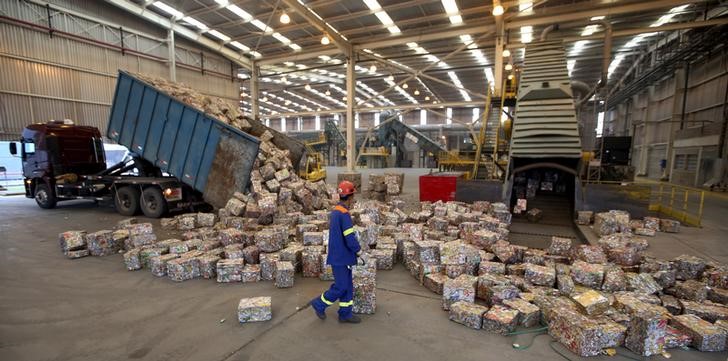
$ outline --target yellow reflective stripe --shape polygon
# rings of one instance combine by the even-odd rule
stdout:
[[[333,305],[333,302],[331,302],[325,299],[324,294],[322,294],[321,297],[320,297],[322,301],[326,304],[330,306],[331,305]]]
[[[353,227],[348,229],[347,229],[343,231],[343,235],[346,236],[350,235],[351,234],[355,232],[353,231],[355,231]]]
[[[344,302],[339,302],[339,306],[342,307],[349,307],[353,305],[353,299],[352,301]]]

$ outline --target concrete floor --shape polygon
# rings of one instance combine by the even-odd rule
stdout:
[[[440,298],[423,288],[401,267],[378,273],[377,314],[364,317],[361,325],[337,324],[333,308],[327,321],[319,321],[308,308],[299,309],[328,286],[328,282],[298,278],[293,289],[277,289],[269,282],[254,284],[222,284],[200,279],[179,283],[156,277],[147,271],[127,272],[119,255],[68,260],[60,253],[57,242],[58,232],[71,229],[97,230],[111,227],[122,218],[107,206],[81,202],[63,203],[55,210],[40,210],[31,199],[0,196],[0,209],[4,214],[0,224],[0,360],[320,360],[371,360],[394,359],[441,360],[447,359],[470,360],[564,360],[549,347],[550,337],[544,335],[536,338],[531,349],[520,351],[512,348],[511,343],[529,344],[532,335],[505,337],[465,328],[448,320],[447,313],[442,311]],[[708,197],[705,226],[702,230],[685,228],[682,233],[653,239],[651,250],[663,257],[674,257],[684,252],[727,262],[728,256],[722,244],[728,225],[720,221],[728,212],[726,199]],[[240,325],[235,317],[239,298],[272,295],[274,318],[269,322]],[[672,350],[672,358],[680,360],[725,360],[727,354]],[[416,196],[416,176],[428,170],[406,170],[406,197]],[[580,359],[556,344],[556,348],[573,360]],[[620,352],[635,357],[624,348]]]

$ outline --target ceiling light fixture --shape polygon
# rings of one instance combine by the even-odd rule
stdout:
[[[420,94],[419,90],[415,89],[414,94],[415,95],[419,95]]]
[[[429,101],[430,99],[430,97],[429,96],[425,96],[425,101]]]
[[[494,0],[493,2],[493,6],[492,15],[495,16],[499,16],[503,15],[504,11],[504,9],[499,0]]]
[[[502,56],[505,57],[510,57],[511,53],[509,49],[504,49],[502,53]]]
[[[306,90],[311,90],[311,88],[310,84],[306,84],[305,87]]]
[[[507,78],[509,79],[507,80],[511,80],[515,77],[514,76],[513,74],[509,74]]]
[[[281,80],[283,83],[287,83],[287,77],[283,76],[281,79]]]
[[[510,64],[506,64],[505,66],[505,70],[508,71],[512,70],[513,68],[512,64],[508,63]]]
[[[321,44],[324,45],[328,45],[330,44],[330,40],[328,36],[325,33],[321,39]]]
[[[369,69],[369,72],[373,73],[376,72],[377,68],[376,65],[371,65]]]
[[[325,95],[329,96],[331,93],[329,90],[326,90],[325,93]]]
[[[288,14],[287,13],[283,13],[280,17],[280,19],[279,19],[281,23],[286,24],[290,23],[290,19],[291,20]]]
[[[408,88],[408,84],[406,83],[405,82],[402,86],[403,89],[407,89]]]

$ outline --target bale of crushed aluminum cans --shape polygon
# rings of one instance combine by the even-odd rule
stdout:
[[[548,248],[548,254],[553,255],[566,256],[570,255],[570,251],[572,247],[572,240],[569,238],[554,236],[552,236],[551,242]]]
[[[541,266],[533,264],[528,263],[525,268],[525,272],[524,276],[527,281],[535,285],[545,286],[549,287],[553,287],[556,280],[556,273],[554,267],[545,266]]]
[[[580,245],[573,248],[573,258],[583,261],[587,263],[595,263],[604,264],[608,262],[607,257],[602,248],[598,246],[584,245]]]
[[[459,301],[454,303],[450,306],[449,315],[450,320],[470,328],[477,329],[481,329],[483,320],[483,315],[488,311],[487,307],[464,301]]]
[[[633,312],[625,341],[625,347],[634,352],[642,356],[649,356],[661,353],[664,347],[667,322],[667,318],[665,314],[649,308]]]
[[[244,265],[244,259],[222,259],[217,262],[216,275],[217,273],[217,282],[222,283],[237,282],[241,282],[242,272]]]
[[[140,257],[140,249],[132,249],[124,253],[123,257],[125,266],[127,270],[132,271],[141,269],[142,265]]]
[[[673,317],[670,323],[675,328],[683,332],[692,338],[691,346],[700,351],[710,351],[708,352],[723,351],[726,349],[726,340],[727,334],[726,330],[702,319],[694,315],[688,314]]]
[[[479,268],[478,275],[491,274],[499,274],[504,275],[506,272],[506,265],[502,263],[498,262],[486,261],[481,261],[479,264]]]
[[[450,305],[458,301],[464,301],[472,303],[474,302],[476,293],[477,277],[469,275],[462,275],[454,279],[446,280],[443,286],[443,309],[448,310],[450,309]]]
[[[102,230],[95,232],[86,234],[86,245],[91,256],[106,256],[117,253],[122,247],[122,245],[115,242],[113,238],[113,230]]]
[[[602,314],[609,308],[610,304],[609,299],[600,293],[594,290],[587,290],[587,291],[573,295],[572,299],[585,314],[592,316]]]
[[[713,303],[709,301],[701,302],[703,303],[685,300],[680,300],[683,314],[693,314],[710,322],[714,322],[720,319],[728,319],[728,308],[722,305]]]
[[[83,250],[82,249],[86,248],[86,231],[67,231],[59,234],[59,244],[62,252],[66,253],[69,251]]]
[[[673,233],[679,233],[680,229],[680,222],[675,220],[665,219],[660,219],[660,229],[662,232]]]
[[[666,349],[677,348],[685,348],[689,347],[692,343],[692,338],[688,335],[681,331],[669,325],[666,327],[665,346]]]
[[[302,253],[302,276],[305,277],[315,278],[320,276],[321,270],[321,264],[322,246],[304,246],[304,249]]]
[[[517,325],[519,312],[518,311],[502,305],[495,305],[487,311],[483,317],[482,329],[489,332],[498,333],[504,335],[514,331]]]
[[[601,264],[593,264],[580,261],[575,261],[571,267],[571,275],[575,283],[581,285],[592,288],[597,289],[601,288],[604,274],[604,266]]]
[[[431,241],[415,241],[415,247],[416,261],[421,263],[432,264],[436,264],[440,263],[439,242]]]
[[[197,259],[193,257],[187,257],[183,256],[167,262],[167,275],[171,280],[179,282],[196,278],[201,276],[199,267],[199,263]]]
[[[645,273],[635,274],[637,273],[626,272],[625,275],[627,282],[627,289],[631,291],[635,291],[640,293],[649,295],[654,294],[662,290],[662,288],[654,279],[650,274]]]
[[[513,299],[508,299],[503,301],[503,304],[519,312],[518,321],[518,325],[525,327],[532,327],[537,326],[541,318],[541,313],[539,307],[523,299],[519,298],[515,298]]]
[[[602,236],[608,235],[619,232],[619,226],[616,219],[614,214],[609,212],[602,212],[594,214],[594,223],[593,228],[597,235]]]
[[[609,266],[605,268],[604,274],[604,278],[602,286],[602,290],[607,292],[611,292],[624,291],[627,287],[627,283],[626,279],[625,274],[622,269],[616,266]]]
[[[565,307],[558,307],[551,311],[548,323],[548,334],[572,352],[582,357],[586,357],[599,355],[603,349],[602,342],[603,334],[600,325],[596,322],[572,309]]]
[[[376,272],[377,268],[375,260],[370,260],[370,262],[362,266],[357,265],[352,267],[352,274],[354,289],[352,312],[360,314],[373,314],[376,310]]]
[[[259,231],[255,234],[255,242],[259,249],[263,252],[269,253],[278,251],[286,246],[288,236],[288,232],[286,230],[275,227],[267,228]]]
[[[170,261],[179,257],[179,255],[175,254],[166,254],[150,258],[150,268],[152,274],[158,277],[163,277],[167,275],[167,263]]]
[[[150,268],[150,258],[158,256],[167,253],[167,249],[162,247],[149,247],[140,249],[139,255],[141,263],[143,268]]]
[[[216,278],[217,274],[217,264],[221,259],[220,257],[213,255],[208,254],[197,257],[199,264],[200,273],[201,277],[207,279],[211,279]]]
[[[80,249],[82,250],[68,251],[65,253],[66,257],[70,259],[76,259],[86,257],[90,255],[90,253],[88,249]]]
[[[672,260],[673,265],[674,265],[677,272],[675,277],[679,280],[683,280],[696,279],[701,276],[706,267],[706,262],[702,259],[697,257],[685,255],[682,255]]]
[[[240,323],[257,322],[272,320],[272,304],[271,297],[255,297],[253,298],[244,298],[240,300],[238,307],[238,319]]]
[[[446,275],[439,273],[430,273],[425,276],[423,280],[423,285],[429,290],[439,295],[442,295],[445,282],[449,279]]]
[[[256,282],[260,281],[260,265],[256,264],[245,264],[241,272],[241,282],[246,283]]]
[[[261,279],[267,281],[271,281],[274,279],[276,262],[280,260],[280,252],[274,253],[261,253],[259,259],[260,257],[261,275]]]
[[[577,211],[577,224],[582,225],[587,225],[591,224],[594,213],[595,212],[589,211]]]
[[[692,301],[701,302],[705,301],[708,296],[708,288],[706,284],[695,280],[689,280],[676,282],[674,286],[665,290],[665,293],[672,295],[678,298]]]
[[[312,232],[308,231],[303,233],[303,246],[318,245],[323,245],[323,232]]]
[[[377,268],[381,270],[389,270],[393,269],[395,261],[396,251],[393,249],[375,249],[370,251],[370,257],[376,259]]]
[[[518,297],[520,293],[520,289],[514,285],[510,284],[494,284],[496,285],[489,286],[485,288],[485,294],[483,298],[488,305],[500,304],[509,299],[514,299]]]
[[[293,287],[294,283],[294,278],[295,268],[291,262],[287,261],[279,261],[276,263],[275,278],[275,286],[278,288],[288,288]]]

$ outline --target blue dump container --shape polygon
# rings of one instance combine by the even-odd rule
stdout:
[[[216,207],[223,207],[235,191],[246,191],[260,143],[259,139],[220,121],[174,98],[162,91],[123,71],[119,71],[119,75],[111,110],[107,132],[107,136],[158,167],[163,171],[176,177],[182,182],[201,192],[206,202]]]

